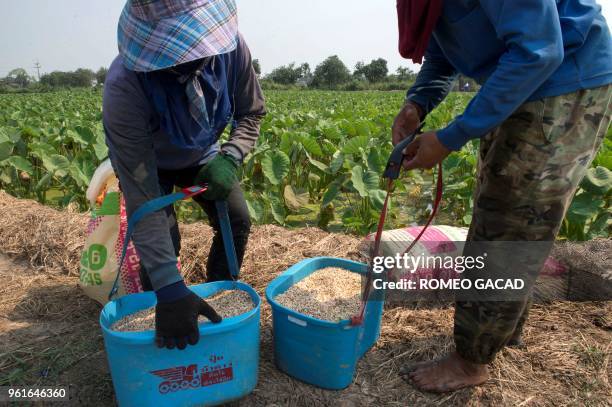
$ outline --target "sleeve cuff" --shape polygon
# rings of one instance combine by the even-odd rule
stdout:
[[[183,280],[183,279],[179,272],[176,262],[171,262],[159,266],[152,270],[147,270],[151,284],[154,290],[157,291],[164,287]]]
[[[157,300],[161,303],[166,303],[173,302],[185,297],[191,293],[191,292],[182,279],[179,281],[164,287],[156,291]]]
[[[414,94],[407,94],[406,99],[405,97],[405,102],[411,102],[418,105],[421,109],[423,113],[422,117],[420,119],[422,120],[430,113],[429,106],[427,98],[423,97],[418,96],[420,95]]]
[[[243,157],[241,152],[239,148],[232,144],[228,142],[229,143],[224,143],[221,148],[221,149],[224,153],[229,155],[234,158],[237,162],[238,163],[242,163],[243,161]]]
[[[449,125],[445,128],[437,132],[437,136],[439,141],[447,148],[451,150],[456,151],[460,150],[469,140],[476,137],[472,137],[462,129],[459,125],[456,120]]]

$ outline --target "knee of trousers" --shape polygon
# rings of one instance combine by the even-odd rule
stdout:
[[[235,235],[248,235],[252,226],[251,221],[248,215],[246,217],[244,216],[234,217],[230,222],[232,229],[232,233]]]

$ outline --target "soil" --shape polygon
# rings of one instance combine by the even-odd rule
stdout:
[[[388,405],[520,405],[609,405],[609,396],[612,392],[610,358],[612,339],[612,306],[610,302],[594,303],[575,303],[561,302],[534,306],[525,331],[526,349],[505,349],[492,366],[492,379],[480,388],[462,390],[451,394],[436,395],[419,392],[399,378],[398,371],[402,365],[439,356],[452,347],[452,307],[423,308],[391,308],[385,310],[381,337],[376,346],[360,361],[354,382],[345,391],[322,390],[295,380],[274,367],[270,308],[264,301],[262,305],[262,324],[259,384],[252,394],[232,405],[238,406],[289,405],[304,406],[316,404],[333,406]],[[37,272],[25,264],[0,256],[0,271],[3,287],[0,291],[0,385],[70,385],[75,396],[69,405],[108,406],[115,404],[111,379],[108,371],[101,333],[98,325],[99,305],[83,295],[77,285],[76,277]],[[262,297],[264,286],[257,286],[257,290]]]
[[[359,363],[353,383],[342,391],[323,390],[295,380],[278,370],[274,364],[270,306],[263,300],[261,312],[261,340],[259,382],[252,394],[236,402],[232,406],[323,406],[488,405],[520,406],[609,405],[612,392],[612,368],[610,361],[612,346],[612,301],[588,302],[551,301],[534,305],[524,331],[525,348],[505,348],[491,366],[491,379],[483,386],[440,395],[420,392],[399,377],[398,370],[403,365],[440,356],[453,348],[453,306],[448,303],[432,303],[407,306],[389,306],[385,308],[380,339]],[[71,385],[73,395],[70,405],[99,406],[115,405],[112,382],[108,371],[101,331],[98,324],[100,306],[81,292],[77,285],[77,268],[86,215],[50,211],[30,201],[8,199],[0,190],[0,250],[12,256],[0,255],[0,385]],[[302,259],[322,255],[358,259],[359,238],[329,233],[314,228],[286,229],[274,226],[253,227],[240,278],[253,287],[263,299],[265,287],[277,275]],[[201,282],[212,235],[210,228],[202,224],[182,225],[184,271],[190,283]]]

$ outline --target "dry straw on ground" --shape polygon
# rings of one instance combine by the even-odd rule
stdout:
[[[85,233],[88,217],[84,214],[77,214],[64,211],[58,211],[40,204],[34,201],[17,199],[0,190],[0,251],[28,261],[31,266],[37,268],[61,270],[70,274],[78,274],[78,262],[84,243]]]
[[[296,406],[358,406],[365,405],[388,406],[423,405],[464,406],[524,406],[609,405],[612,392],[612,302],[551,302],[533,306],[525,331],[526,348],[504,349],[491,367],[492,377],[484,386],[440,395],[420,392],[399,377],[398,370],[404,365],[439,356],[453,347],[453,306],[447,303],[385,308],[380,339],[359,363],[353,383],[343,391],[327,391],[299,382],[278,370],[274,364],[271,308],[263,300],[261,311],[261,347],[258,385],[252,394],[232,405],[249,406],[289,405]],[[87,216],[50,209],[29,201],[15,199],[0,191],[0,252],[10,252],[12,258],[0,257],[0,378],[9,378],[17,385],[38,384],[42,386],[72,385],[75,393],[72,403],[76,405],[103,406],[115,404],[99,322],[99,306],[83,294],[77,286],[77,268]],[[308,228],[290,230],[274,226],[253,227],[240,279],[252,285],[262,298],[266,284],[290,266],[307,257],[326,255],[355,259],[359,238]],[[209,227],[200,223],[181,227],[183,234],[182,256],[191,282],[201,282],[212,235]],[[611,253],[612,241],[597,242],[607,248],[603,253]]]
[[[253,301],[247,292],[240,290],[226,290],[218,293],[205,300],[213,307],[222,318],[228,318],[246,313],[254,307]],[[111,327],[112,330],[123,332],[134,332],[151,330],[155,330],[155,308],[152,307],[129,315],[114,323]],[[203,316],[199,316],[198,323],[205,323],[209,320]]]
[[[278,303],[301,314],[324,320],[336,322],[349,318],[358,312],[360,306],[361,278],[359,274],[338,267],[328,267],[316,271],[292,286],[286,291],[274,298]]]
[[[89,215],[55,210],[31,200],[17,199],[0,190],[0,251],[20,260],[25,260],[35,269],[50,271],[58,271],[70,275],[78,276],[79,261],[85,240],[85,230]],[[359,239],[352,236],[329,233],[313,227],[292,230],[273,225],[264,225],[252,227],[246,254],[241,271],[241,279],[257,289],[265,287],[277,273],[306,258],[320,256],[345,257],[356,259],[360,258],[358,251]],[[205,224],[180,224],[182,272],[189,283],[199,283],[204,281],[206,262],[212,239],[211,228]]]

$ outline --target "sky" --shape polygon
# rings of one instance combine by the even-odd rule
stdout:
[[[351,70],[358,61],[368,61],[381,57],[388,60],[391,72],[399,66],[417,67],[400,57],[397,51],[397,24],[394,0],[309,0],[305,1],[287,0],[237,0],[240,28],[255,58],[259,58],[264,74],[276,67],[293,62],[308,62],[313,68],[328,56],[337,54]],[[116,24],[125,0],[1,0],[0,31],[0,78],[14,68],[23,66],[30,74],[35,75],[34,62],[39,61],[42,73],[58,70],[73,70],[80,67],[94,69],[109,65],[117,53],[116,36]],[[608,21],[612,21],[612,0],[598,0]]]

